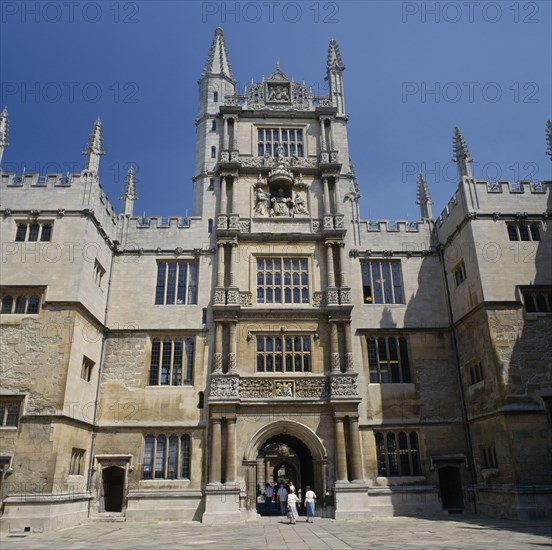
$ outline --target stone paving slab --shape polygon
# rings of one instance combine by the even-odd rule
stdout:
[[[319,550],[410,549],[483,550],[490,549],[511,550],[552,548],[552,524],[541,522],[515,522],[482,518],[478,516],[457,516],[453,518],[415,518],[401,517],[378,519],[364,522],[317,519],[312,525],[302,519],[295,525],[290,525],[282,518],[262,518],[255,522],[209,525],[197,523],[162,522],[141,522],[111,523],[90,521],[80,526],[51,533],[31,533],[24,537],[3,535],[0,544],[1,550],[116,550],[185,549],[248,550]]]

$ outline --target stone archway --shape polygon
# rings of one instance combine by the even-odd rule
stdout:
[[[310,485],[321,498],[326,493],[327,463],[327,457],[324,445],[318,436],[309,428],[297,422],[285,420],[272,423],[260,429],[251,439],[244,453],[243,463],[246,468],[247,484],[247,506],[250,510],[254,510],[256,506],[256,484],[261,483],[263,488],[266,480],[275,481],[276,477],[275,469],[282,464],[288,464],[295,472],[296,479],[293,479],[297,490],[304,494],[306,485]],[[286,457],[287,451],[291,455]]]

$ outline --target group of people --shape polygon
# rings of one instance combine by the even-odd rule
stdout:
[[[257,487],[257,498],[259,505],[264,497],[264,510],[265,514],[271,514],[273,508],[273,504],[279,504],[281,515],[288,516],[290,524],[295,524],[299,514],[297,507],[300,503],[300,498],[297,493],[294,485],[291,480],[287,486],[283,483],[273,485],[266,482],[264,491],[261,491],[259,485]],[[316,493],[307,485],[304,502],[307,512],[307,522],[313,523],[315,514]],[[260,512],[260,505],[257,510]]]

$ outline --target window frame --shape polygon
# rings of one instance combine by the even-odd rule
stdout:
[[[14,240],[16,242],[51,242],[52,238],[53,228],[54,223],[53,220],[15,220],[16,226],[16,232]]]
[[[453,277],[457,287],[459,287],[467,278],[466,270],[464,261],[462,258],[455,266],[451,271]]]
[[[171,387],[194,386],[196,343],[196,337],[187,335],[189,336],[183,336],[171,337],[167,336],[163,337],[156,337],[151,340],[151,345],[147,387]],[[170,344],[167,349],[167,344]]]
[[[369,384],[375,385],[392,384],[413,384],[412,367],[407,336],[399,334],[386,334],[370,333],[365,335],[365,341],[367,357],[368,375]]]
[[[164,433],[160,433],[148,432],[143,437],[142,464],[140,479],[142,481],[169,480],[191,480],[192,450],[192,438],[190,433],[177,434],[172,432]],[[171,461],[175,466],[174,470],[177,475],[170,476],[170,471]],[[174,445],[170,446],[173,441],[177,441],[176,450],[176,460],[174,460]],[[150,450],[148,450],[148,443],[151,442]],[[163,441],[163,447],[159,447],[161,441]],[[172,454],[173,460],[171,460],[171,450]]]
[[[199,262],[195,259],[183,259],[181,260],[156,260],[157,270],[155,291],[154,298],[154,305],[165,306],[198,306],[199,280]],[[164,266],[163,274],[161,278],[162,271],[160,266]],[[172,274],[172,266],[174,266],[174,274]],[[183,276],[182,276],[183,266],[185,267]],[[184,278],[184,285],[182,285],[182,277]],[[190,296],[194,298],[190,302]]]
[[[268,126],[253,126],[256,131],[256,139],[257,157],[263,157],[267,154],[271,157],[278,158],[278,149],[281,144],[284,157],[289,158],[296,156],[299,158],[303,158],[307,156],[306,151],[306,127],[302,126],[293,126],[285,125],[283,126],[272,125]],[[261,131],[263,135],[263,139],[259,139]],[[270,139],[267,138],[270,131]]]
[[[540,222],[520,222],[508,221],[506,224],[507,234],[510,242],[515,242],[519,241],[524,242],[540,242],[542,238],[539,226],[541,225]]]
[[[256,300],[256,304],[260,306],[279,306],[283,307],[306,306],[311,303],[311,278],[310,259],[309,255],[287,256],[271,256],[259,255],[254,257],[256,268],[253,272]],[[298,268],[294,267],[294,262],[298,262]],[[286,267],[286,262],[289,262],[289,268]],[[294,281],[297,274],[297,282]],[[262,273],[262,284],[260,277]],[[259,267],[262,261],[262,268]],[[289,272],[289,279],[286,278]]]
[[[93,370],[96,363],[88,357],[83,355],[80,378],[87,382],[91,382]]]
[[[0,429],[17,429],[22,415],[22,407],[24,400],[24,396],[4,395],[0,397]],[[15,419],[14,423],[8,423],[10,416]]]
[[[255,335],[255,372],[259,374],[286,374],[284,375],[311,373],[313,364],[312,359],[312,335],[303,333],[288,333],[260,333]]]
[[[86,452],[85,449],[76,448],[72,448],[70,461],[69,472],[69,476],[83,476],[85,460],[84,460]]]
[[[418,431],[412,430],[400,430],[396,431],[378,430],[374,432],[376,456],[377,477],[384,477],[388,478],[401,477],[423,477],[423,472],[421,463],[420,438]]]
[[[400,260],[376,259],[361,260],[361,273],[363,300],[364,305],[405,305],[404,280],[402,274],[402,266]],[[375,282],[379,285],[377,289],[374,283],[374,278],[378,274],[380,278]],[[388,268],[384,274],[384,266]],[[391,300],[387,301],[390,295]]]

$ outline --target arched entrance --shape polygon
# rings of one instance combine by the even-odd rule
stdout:
[[[244,456],[244,465],[248,468],[247,481],[248,493],[247,500],[249,509],[256,509],[256,489],[258,485],[263,490],[267,482],[287,484],[293,482],[297,492],[303,501],[306,487],[310,486],[320,497],[320,502],[326,490],[326,469],[327,461],[324,446],[316,434],[305,426],[295,422],[285,421],[280,421],[265,427],[256,434],[250,442]],[[260,506],[259,510],[263,515],[280,513],[279,507],[275,504],[271,506]]]

